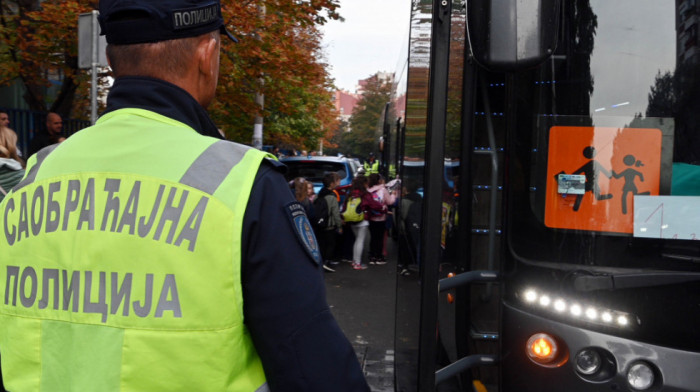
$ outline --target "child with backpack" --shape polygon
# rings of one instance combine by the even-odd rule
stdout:
[[[342,219],[340,215],[339,204],[339,198],[337,194],[334,190],[340,183],[340,176],[335,172],[329,172],[324,176],[323,181],[324,186],[319,192],[317,197],[313,203],[315,217],[312,223],[320,246],[323,259],[323,269],[327,272],[336,272],[332,266],[331,261],[335,249],[337,236],[342,232]]]
[[[370,260],[370,264],[382,265],[387,263],[384,256],[384,245],[386,230],[386,224],[388,207],[394,204],[397,199],[392,190],[386,189],[385,182],[382,174],[374,173],[369,176],[369,191],[372,195],[374,199],[381,203],[383,209],[374,209],[370,210],[369,222],[370,238],[370,249],[369,254]]]
[[[364,249],[364,245],[369,231],[369,224],[367,212],[372,209],[380,209],[384,208],[383,204],[375,200],[368,191],[368,178],[363,175],[359,175],[352,180],[350,195],[346,199],[343,211],[343,217],[345,221],[351,228],[355,236],[355,240],[353,246],[353,256],[352,267],[356,270],[363,270],[367,268],[367,265],[362,263],[362,254]]]

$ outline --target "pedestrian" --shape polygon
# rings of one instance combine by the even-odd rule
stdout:
[[[3,111],[0,111],[0,126],[2,127],[9,128],[10,124],[10,121],[8,113]]]
[[[46,116],[46,126],[45,130],[41,130],[36,132],[30,143],[28,153],[30,157],[45,147],[61,142],[66,139],[61,135],[63,124],[61,116],[59,114],[51,112]]]
[[[60,144],[42,149],[29,160],[27,177],[0,204],[4,221],[0,228],[0,271],[23,290],[15,291],[0,283],[9,300],[0,302],[0,349],[3,381],[7,390],[150,391],[370,391],[352,347],[339,328],[326,302],[319,249],[302,205],[297,202],[282,174],[284,167],[265,152],[223,140],[205,109],[214,98],[219,72],[220,44],[224,27],[219,0],[203,3],[190,0],[103,0],[99,2],[101,32],[107,35],[107,55],[114,78],[105,111],[94,126],[85,129]]]
[[[307,189],[307,196],[309,200],[313,203],[317,196],[315,192],[314,185],[311,181],[307,181],[306,183]]]
[[[303,177],[298,177],[293,180],[293,189],[295,196],[296,200],[303,206],[306,213],[307,217],[312,220],[315,215],[312,202],[309,198],[308,191],[308,184],[312,184]]]
[[[399,216],[397,220],[397,224],[400,236],[406,239],[399,244],[399,254],[397,266],[400,275],[405,276],[410,275],[410,266],[417,266],[419,243],[420,245],[420,235],[422,198],[421,194],[417,192],[420,185],[419,181],[413,178],[408,179],[402,189],[402,196],[400,201]]]
[[[23,178],[25,173],[24,169],[25,163],[19,156],[16,146],[17,142],[17,136],[15,132],[9,128],[0,125],[0,201],[2,201],[6,194]]]
[[[352,267],[356,270],[363,270],[367,268],[366,264],[362,263],[362,257],[366,240],[369,230],[368,211],[373,210],[379,210],[383,208],[383,204],[373,198],[372,194],[368,192],[368,177],[361,175],[354,178],[352,182],[350,194],[346,199],[344,206],[345,216],[351,215],[353,211],[357,212],[355,204],[357,199],[359,199],[359,211],[361,215],[361,220],[352,222],[350,218],[346,224],[350,227],[353,232],[355,237],[353,246]]]
[[[369,255],[371,264],[382,265],[387,263],[384,254],[384,245],[386,230],[386,224],[388,207],[394,204],[396,200],[393,190],[387,190],[385,184],[384,177],[377,173],[369,175],[369,191],[374,199],[379,201],[383,207],[382,209],[371,209],[369,216],[370,244],[370,250]]]
[[[342,219],[340,215],[339,204],[340,198],[338,194],[335,190],[339,185],[341,180],[339,175],[335,172],[329,172],[324,175],[323,182],[324,186],[318,193],[317,199],[314,203],[314,208],[317,220],[323,222],[316,229],[321,249],[321,254],[324,260],[323,269],[327,272],[335,272],[334,266],[338,264],[333,258],[337,241],[337,237],[342,233]]]
[[[374,152],[370,152],[368,155],[368,159],[364,162],[363,166],[365,174],[365,175],[378,174],[379,172],[379,162],[376,160]]]

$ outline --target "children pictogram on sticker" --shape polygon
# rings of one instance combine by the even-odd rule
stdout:
[[[612,172],[612,176],[617,179],[624,177],[624,184],[622,188],[622,196],[621,200],[622,204],[622,213],[627,215],[627,196],[631,191],[632,195],[649,195],[652,193],[648,191],[642,192],[638,192],[635,182],[635,179],[638,175],[640,182],[644,182],[644,177],[642,173],[631,168],[628,168],[619,173]],[[626,166],[633,167],[631,166],[642,167],[645,165],[641,161],[637,160],[632,154],[624,156],[623,162]]]
[[[553,126],[548,134],[547,177],[544,220],[547,227],[554,228],[609,232],[632,233],[633,227],[634,195],[658,195],[660,187],[662,133],[660,129],[648,128]]]
[[[601,194],[599,183],[599,174],[601,173],[609,179],[613,175],[603,165],[594,159],[597,153],[595,148],[592,146],[588,146],[583,149],[583,155],[588,161],[578,169],[571,174],[581,174],[585,175],[585,192],[592,192],[595,196],[596,200],[606,200],[612,198],[613,194]],[[574,211],[578,211],[582,202],[584,194],[577,194],[573,209]]]

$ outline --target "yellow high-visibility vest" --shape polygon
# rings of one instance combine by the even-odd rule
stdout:
[[[367,175],[375,173],[379,173],[379,163],[376,159],[375,161],[371,163],[368,161],[363,164],[364,168]]]
[[[121,109],[104,115],[95,126],[80,131],[61,144],[48,147],[30,158],[25,177],[0,205],[1,227],[0,248],[0,349],[3,380],[8,391],[268,391],[261,363],[244,323],[241,281],[241,238],[244,213],[258,168],[267,154],[248,147],[200,135],[183,123],[143,109]]]

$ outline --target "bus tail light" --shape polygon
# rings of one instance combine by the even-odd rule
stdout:
[[[527,355],[532,361],[539,365],[547,367],[557,367],[562,365],[569,358],[565,347],[558,342],[553,336],[545,333],[538,333],[531,336],[528,340],[526,346]]]

